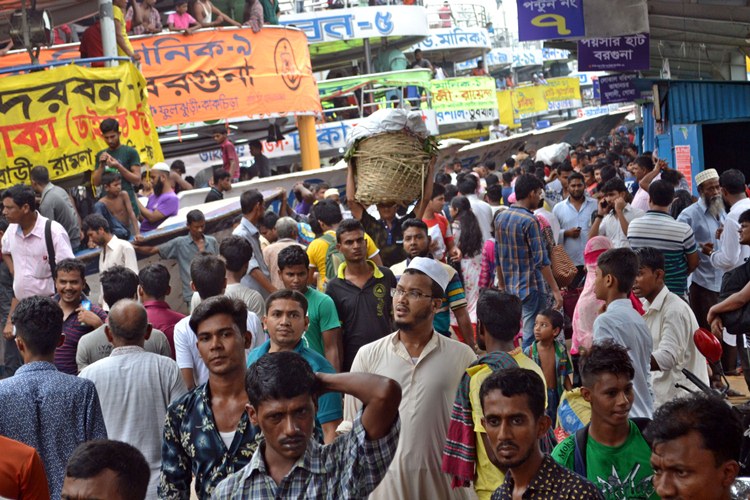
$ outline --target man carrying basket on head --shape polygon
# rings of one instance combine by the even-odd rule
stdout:
[[[379,249],[384,266],[389,267],[405,260],[408,256],[403,247],[403,233],[401,225],[404,220],[415,217],[421,219],[431,196],[434,173],[436,142],[429,135],[420,114],[399,109],[389,109],[376,112],[368,118],[367,123],[361,123],[352,134],[347,155],[350,167],[347,180],[347,201],[353,217],[360,220],[366,232],[374,241]],[[396,213],[399,205],[407,206],[419,198],[412,211],[400,218]],[[366,209],[371,204],[375,204],[381,219],[375,219]]]

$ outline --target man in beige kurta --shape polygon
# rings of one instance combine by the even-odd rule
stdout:
[[[428,499],[432,500],[472,498],[472,492],[464,488],[451,490],[451,477],[441,471],[441,458],[449,423],[450,413],[457,387],[465,370],[477,357],[468,346],[437,333],[432,327],[433,314],[441,307],[442,299],[437,292],[446,288],[449,278],[447,273],[435,260],[416,257],[412,260],[394,292],[393,303],[395,323],[399,330],[359,349],[350,371],[378,374],[396,380],[402,386],[402,400],[399,408],[402,430],[396,455],[384,479],[369,498],[374,500],[413,499]],[[344,419],[352,421],[362,403],[350,396],[345,396]]]

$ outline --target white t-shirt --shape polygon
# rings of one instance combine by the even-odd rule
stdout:
[[[202,359],[197,348],[197,337],[189,325],[190,317],[189,315],[175,324],[174,331],[174,340],[176,360],[177,364],[180,369],[189,368],[193,370],[193,376],[196,387],[208,381],[209,371]],[[252,344],[249,349],[246,349],[246,355],[251,350],[265,342],[265,333],[260,320],[256,314],[248,311],[247,322],[247,329],[252,335]]]

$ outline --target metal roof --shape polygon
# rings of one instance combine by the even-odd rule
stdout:
[[[662,110],[670,124],[686,124],[720,122],[724,122],[750,119],[750,83],[738,81],[729,82],[707,81],[655,80],[649,83],[659,86],[659,98],[662,105]],[[642,83],[649,84],[648,80]]]

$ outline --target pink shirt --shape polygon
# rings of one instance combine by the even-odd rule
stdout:
[[[13,287],[15,296],[18,300],[35,295],[52,296],[55,292],[54,284],[49,264],[44,232],[47,219],[37,213],[37,222],[32,230],[25,236],[19,224],[10,224],[2,238],[2,253],[12,255],[14,270],[14,278]],[[53,221],[51,225],[51,233],[56,263],[65,259],[74,257],[67,232],[59,223]]]
[[[173,25],[175,29],[181,30],[190,28],[190,24],[197,24],[197,21],[188,13],[179,14],[175,12],[168,16],[168,25]]]

